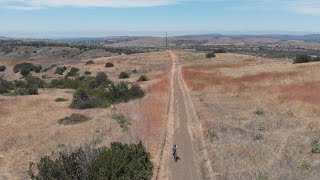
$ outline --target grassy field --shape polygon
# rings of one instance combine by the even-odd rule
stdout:
[[[201,55],[189,52],[177,51],[176,53],[184,64],[183,77],[188,86],[200,120],[204,129],[205,143],[210,155],[209,156],[216,179],[317,179],[320,175],[320,154],[319,150],[320,130],[319,114],[320,106],[320,63],[294,64],[290,61],[283,61],[236,54],[217,54],[216,58],[208,59],[200,58],[196,61],[187,61],[192,57],[201,57]]]
[[[104,146],[108,146],[110,142],[117,141],[128,143],[142,140],[144,144],[151,153],[155,168],[158,165],[161,147],[165,133],[166,122],[167,118],[167,108],[169,97],[171,60],[168,52],[157,52],[153,53],[137,54],[128,56],[124,55],[92,59],[96,64],[86,65],[87,60],[71,62],[56,62],[38,61],[33,63],[45,66],[49,63],[56,63],[60,66],[75,67],[80,69],[79,74],[83,75],[85,71],[90,71],[93,76],[99,72],[104,72],[108,75],[109,79],[115,82],[124,81],[135,83],[141,75],[147,75],[150,80],[145,82],[137,83],[145,90],[146,94],[144,98],[120,104],[116,104],[108,108],[77,110],[69,108],[73,95],[74,90],[68,89],[39,89],[39,95],[31,96],[0,96],[0,179],[25,179],[29,177],[27,173],[30,161],[36,162],[41,157],[45,155],[57,155],[59,151],[69,150],[89,144],[99,147]],[[12,71],[15,62],[2,60],[1,63],[7,66],[7,70],[0,73],[6,80],[16,80],[22,78],[19,73],[15,74]],[[73,114],[82,114],[89,118],[82,123],[70,125],[59,124],[58,121]],[[31,74],[38,77],[46,76],[45,81],[49,83],[52,79],[61,78],[64,76],[54,74],[56,66],[46,72],[36,73]],[[128,128],[121,128],[118,120],[114,113],[123,115],[128,122]],[[120,80],[118,77],[121,71],[125,71],[131,74],[129,79]],[[109,68],[104,67],[107,62],[112,62],[115,67]],[[64,73],[65,75],[70,68]],[[58,98],[63,100],[59,101]]]

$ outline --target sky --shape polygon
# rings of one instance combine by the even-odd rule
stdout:
[[[320,0],[0,0],[0,36],[17,37],[36,37],[40,38],[49,37],[97,37],[110,36],[133,35],[164,36],[166,31],[171,35],[198,34],[220,33],[221,34],[299,34],[320,33]]]

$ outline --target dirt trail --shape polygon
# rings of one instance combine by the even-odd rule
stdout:
[[[170,172],[169,179],[178,179],[185,180],[190,179],[195,180],[200,179],[197,169],[198,169],[195,161],[194,154],[193,146],[192,137],[189,132],[191,118],[188,113],[187,104],[186,100],[184,96],[186,93],[182,85],[182,78],[180,74],[180,65],[175,55],[170,51],[171,55],[173,59],[174,66],[173,67],[173,79],[172,83],[173,93],[171,108],[173,111],[173,134],[172,141],[178,145],[178,155],[180,159],[178,162],[174,162],[172,156],[168,156],[172,158],[169,160]]]

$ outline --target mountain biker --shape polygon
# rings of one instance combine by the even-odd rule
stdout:
[[[173,144],[172,149],[174,157],[175,156],[178,146],[175,144]]]

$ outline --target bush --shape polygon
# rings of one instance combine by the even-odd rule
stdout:
[[[293,62],[294,64],[299,63],[307,63],[312,61],[312,58],[306,54],[301,54],[299,55],[295,58]]]
[[[9,93],[11,89],[12,91],[15,87],[14,83],[10,82],[11,81],[6,81],[6,80],[0,77],[0,94]]]
[[[55,99],[56,102],[63,102],[68,101],[68,99],[59,97],[60,98]]]
[[[223,49],[218,49],[214,50],[214,53],[225,53],[227,52]]]
[[[86,89],[82,88],[84,89],[78,89],[74,94],[73,100],[71,106],[72,108],[83,109],[89,109],[103,107],[104,105],[104,104],[101,98],[97,97],[99,96],[93,92],[93,90]]]
[[[6,70],[6,66],[2,65],[0,67],[0,72],[2,72]]]
[[[126,102],[127,102],[134,99],[141,98],[145,95],[145,92],[137,85],[133,85],[129,88],[128,84],[125,82],[120,82],[119,84],[115,85],[114,84],[110,87],[109,92],[113,102],[117,103]]]
[[[141,75],[138,80],[138,82],[148,81],[149,79],[147,76],[143,75]]]
[[[125,79],[130,77],[128,73],[125,72],[121,72],[119,76],[120,79]]]
[[[70,125],[79,124],[90,120],[90,118],[84,115],[80,114],[72,114],[71,116],[63,118],[58,121],[59,124],[68,125]]]
[[[37,73],[39,73],[40,72],[42,68],[41,66],[37,66],[31,63],[20,63],[22,64],[18,64],[14,66],[13,71],[16,73],[23,70],[26,72],[29,71],[29,72],[33,71]]]
[[[109,148],[104,147],[99,149],[95,149],[89,146],[85,148],[80,148],[77,150],[72,152],[68,151],[61,152],[58,158],[55,159],[48,156],[42,157],[38,163],[30,163],[29,170],[28,172],[31,179],[77,179],[81,180],[88,179],[151,179],[153,170],[153,166],[150,155],[146,150],[141,141],[137,144],[124,144],[116,142],[112,143]]]
[[[320,154],[320,142],[319,144],[318,140],[314,140],[311,144],[312,146],[312,150],[310,151],[314,154]]]
[[[105,67],[114,67],[114,64],[110,62],[106,63]]]
[[[92,60],[88,60],[90,61],[87,61],[85,65],[89,65],[94,64],[96,63]]]
[[[57,67],[55,73],[54,74],[64,75],[62,74],[64,73],[66,69],[63,67]]]
[[[89,71],[85,71],[84,75],[90,75],[93,74]]]
[[[44,81],[41,79],[37,77],[31,76],[27,76],[26,78],[25,76],[26,83],[26,87],[28,87],[32,86],[38,88],[44,88],[46,85],[45,81]]]
[[[28,69],[21,69],[20,74],[23,76],[28,76],[30,74],[30,70]]]
[[[104,72],[101,72],[97,73],[97,74],[94,81],[95,82],[93,88],[97,88],[101,86],[105,87],[110,84],[112,83],[108,78],[108,77]]]
[[[130,119],[126,117],[121,113],[120,112],[116,112],[116,109],[114,109],[112,113],[112,119],[116,120],[120,126],[124,131],[127,131],[129,129],[130,123]]]
[[[211,51],[206,54],[206,58],[211,58],[216,57],[215,53],[212,51]]]
[[[38,93],[38,89],[35,87],[29,87],[25,88],[17,88],[15,92],[16,95],[24,96],[27,95],[37,95]]]
[[[78,68],[72,67],[70,71],[70,72],[67,73],[67,77],[73,77],[77,76],[79,71],[80,71]]]

